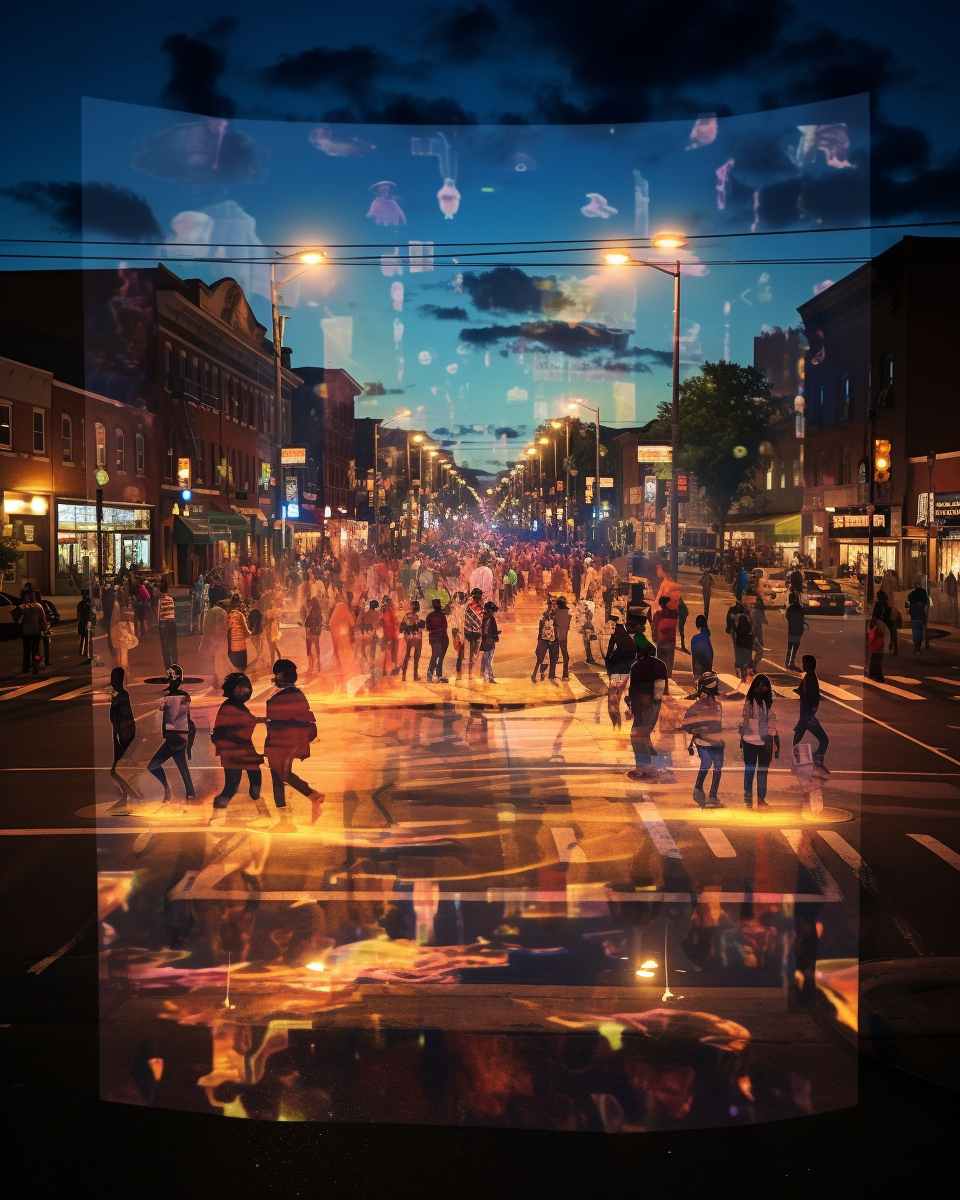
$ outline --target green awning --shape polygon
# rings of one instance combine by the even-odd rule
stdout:
[[[189,517],[175,516],[174,521],[173,539],[176,544],[210,545],[213,540],[209,523],[206,517]]]
[[[782,517],[776,520],[774,527],[777,540],[786,541],[799,540],[801,532],[801,514],[797,513]]]
[[[251,530],[249,517],[232,512],[210,512],[204,516],[209,524],[211,536],[216,540],[224,539],[235,540],[241,536],[249,535]]]

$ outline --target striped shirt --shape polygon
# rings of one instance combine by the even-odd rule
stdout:
[[[168,593],[161,593],[158,605],[158,621],[175,620],[176,616],[174,600]]]

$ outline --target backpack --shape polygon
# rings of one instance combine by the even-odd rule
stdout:
[[[24,603],[22,607],[21,630],[23,636],[37,636],[41,634],[42,628],[41,615],[43,611],[40,605],[35,602]]]
[[[543,621],[540,639],[546,642],[553,642],[555,639],[555,629],[553,619],[547,618]]]

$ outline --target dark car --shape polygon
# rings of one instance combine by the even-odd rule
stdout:
[[[809,615],[844,615],[856,611],[856,601],[844,591],[837,580],[805,571],[806,577],[800,603]]]
[[[0,592],[0,637],[20,637],[20,631],[19,624],[17,620],[20,601],[18,596],[7,592]],[[48,623],[51,629],[57,626],[61,620],[60,614],[52,602],[44,598],[41,602],[47,617]]]

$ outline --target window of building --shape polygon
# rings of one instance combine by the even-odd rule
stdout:
[[[779,485],[781,489],[786,488],[787,484],[786,468],[785,463],[781,460],[779,472]]]
[[[7,403],[0,403],[0,448],[8,449],[12,449],[12,405]]]
[[[95,426],[96,463],[97,469],[106,468],[106,433],[104,424],[97,422]]]
[[[792,463],[792,478],[794,487],[801,487],[803,482],[802,477],[801,461],[799,456],[794,456]]]
[[[219,409],[220,389],[220,375],[219,368],[214,366],[212,370],[212,392],[217,401],[217,406]]]
[[[851,416],[852,388],[850,374],[845,374],[841,377],[840,384],[841,412],[841,420],[849,420]]]
[[[192,375],[191,377],[194,382],[199,385],[201,380],[200,369],[200,363],[198,357],[193,357],[192,362]]]
[[[765,482],[766,490],[773,490],[773,485],[774,469],[772,460],[767,462],[765,476]]]
[[[73,463],[73,457],[72,418],[67,414],[62,412],[61,419],[61,443],[62,461],[65,463]]]
[[[116,470],[121,473],[125,472],[125,436],[123,430],[118,427],[115,431]]]
[[[136,473],[139,476],[145,476],[145,440],[143,434],[138,432],[135,439]]]
[[[878,396],[878,407],[888,406],[893,403],[894,363],[893,355],[887,355],[882,360],[881,367],[880,390]]]
[[[164,432],[165,438],[165,451],[164,474],[165,482],[172,483],[174,478],[174,430],[170,427],[166,427]]]
[[[187,377],[187,355],[185,350],[180,350],[179,355],[179,381],[182,383]]]
[[[840,453],[839,485],[847,485],[851,483],[851,451],[849,446],[842,446]]]
[[[33,409],[33,450],[35,454],[43,455],[46,451],[45,422],[45,410],[41,409]]]

